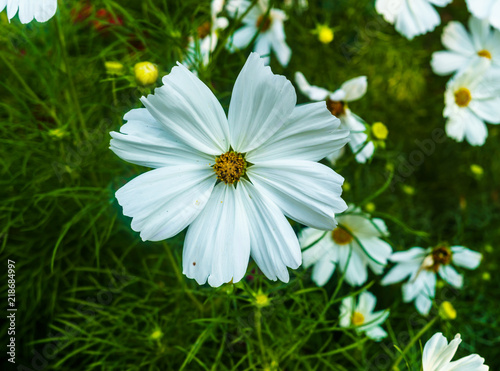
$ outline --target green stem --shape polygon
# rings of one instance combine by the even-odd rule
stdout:
[[[261,320],[262,316],[261,310],[258,306],[255,313],[255,323],[258,341],[262,358],[262,364],[264,364],[266,359],[265,349],[262,338]]]
[[[438,316],[436,316],[423,327],[417,334],[406,346],[403,350],[400,355],[393,364],[391,368],[391,370],[397,371],[399,370],[398,366],[399,364],[402,360],[404,356],[408,351],[423,334],[429,330],[436,321],[438,318]]]

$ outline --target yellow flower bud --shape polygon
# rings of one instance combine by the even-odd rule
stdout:
[[[480,166],[476,164],[472,164],[470,167],[471,172],[478,177],[481,177],[484,173],[484,169]]]
[[[488,272],[484,272],[482,275],[482,279],[486,281],[489,281],[491,278],[491,274]]]
[[[163,335],[162,331],[158,329],[156,330],[150,335],[151,339],[156,340],[160,339]]]
[[[452,320],[456,319],[457,315],[457,313],[455,309],[452,304],[448,301],[445,301],[441,303],[439,310],[439,314],[443,320]]]
[[[492,245],[491,244],[487,244],[486,246],[485,244],[485,251],[488,253],[492,253],[494,250]]]
[[[114,61],[106,61],[105,64],[106,72],[111,75],[120,75],[123,73],[124,67],[122,63]]]
[[[349,182],[345,181],[342,187],[344,192],[348,192],[351,188],[351,186]]]
[[[409,195],[410,195],[410,196],[415,194],[415,188],[409,185],[403,185],[402,188],[403,192]]]
[[[316,31],[318,35],[318,39],[321,43],[326,44],[328,44],[333,41],[334,37],[334,33],[333,29],[332,29],[326,25],[318,25],[316,29]]]
[[[383,140],[387,139],[389,132],[387,127],[381,122],[377,122],[372,125],[372,126],[371,130],[373,135],[376,139]]]
[[[62,139],[67,134],[65,130],[61,128],[55,128],[57,129],[52,129],[48,131],[49,135],[55,139]]]
[[[136,79],[139,84],[145,86],[154,84],[158,78],[158,69],[155,65],[150,62],[141,62],[134,65],[134,70]]]
[[[259,307],[263,307],[269,305],[270,301],[269,297],[265,294],[261,292],[260,292],[256,295],[255,296],[255,305]]]
[[[376,209],[376,205],[372,202],[370,202],[365,205],[365,210],[369,213],[373,213]]]

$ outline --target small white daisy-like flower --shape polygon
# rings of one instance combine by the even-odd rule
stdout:
[[[301,233],[299,239],[301,245],[304,250],[302,254],[304,267],[307,268],[313,265],[312,279],[319,286],[325,285],[331,277],[337,265],[344,272],[346,281],[353,286],[359,286],[365,283],[368,277],[368,267],[376,274],[382,274],[392,252],[391,246],[380,238],[388,235],[387,228],[383,220],[377,218],[371,219],[369,215],[362,212],[358,209],[350,207],[351,214],[337,215],[339,226],[332,230],[326,232],[311,228],[305,228]]]
[[[394,24],[397,31],[411,41],[416,36],[424,34],[433,30],[441,23],[440,17],[434,6],[444,7],[453,0],[376,0],[375,6],[378,13],[382,15],[387,22]]]
[[[436,333],[427,341],[424,347],[422,359],[422,363],[423,371],[488,371],[489,367],[484,364],[485,360],[477,354],[473,354],[451,362],[462,340],[459,333],[449,343],[442,333]]]
[[[252,52],[238,77],[232,93],[228,116],[210,89],[181,64],[173,68],[170,74],[163,78],[163,86],[156,89],[154,94],[141,99],[146,108],[132,110],[123,117],[128,121],[118,132],[112,132],[111,150],[126,161],[154,169],[135,178],[117,191],[116,195],[125,215],[132,217],[132,229],[139,232],[143,240],[158,241],[173,237],[188,227],[183,250],[183,273],[201,284],[207,281],[213,287],[232,281],[236,283],[244,277],[250,256],[269,279],[287,282],[289,278],[287,267],[296,268],[301,264],[301,252],[297,237],[285,216],[312,227],[329,230],[336,226],[335,214],[348,208],[340,196],[343,178],[328,167],[317,162],[327,154],[332,143],[342,146],[347,140],[348,131],[338,130],[340,122],[332,117],[322,104],[313,104],[297,107],[294,87],[284,76],[274,75],[257,54]]]
[[[488,130],[484,121],[494,124],[500,124],[500,75],[489,74],[485,72],[489,66],[489,62],[482,58],[464,71],[455,76],[448,82],[445,94],[445,108],[443,114],[447,119],[446,126],[446,132],[448,136],[461,143],[465,138],[469,144],[476,146],[480,146],[484,144],[488,134]]]
[[[487,21],[478,19],[470,16],[469,23],[470,34],[462,24],[456,21],[450,22],[444,29],[442,36],[442,43],[449,50],[434,52],[431,63],[434,72],[439,75],[446,75],[463,71],[473,64],[479,59],[484,59],[490,63],[492,68],[496,69],[500,68],[500,31],[491,29]]]
[[[460,289],[463,285],[463,276],[456,271],[452,264],[458,266],[469,269],[476,269],[479,265],[482,258],[481,254],[462,246],[453,246],[439,245],[434,248],[424,249],[420,247],[414,247],[406,251],[393,253],[389,260],[397,264],[385,275],[381,282],[382,286],[396,283],[404,280],[409,276],[409,281],[402,286],[403,298],[403,302],[410,302],[415,300],[415,306],[419,313],[426,315],[429,313],[435,293],[436,283],[438,274],[444,280],[454,287]]]
[[[31,22],[34,18],[39,22],[45,22],[55,15],[57,8],[57,0],[0,0],[0,12],[7,8],[7,16],[9,20],[13,18],[17,12],[21,23],[25,24]]]
[[[341,85],[340,89],[333,92],[323,88],[309,84],[301,72],[296,72],[295,77],[295,81],[301,92],[311,100],[316,101],[326,101],[327,108],[333,115],[341,120],[341,127],[350,131],[350,140],[349,145],[355,156],[357,162],[364,163],[373,156],[375,147],[372,141],[367,142],[368,136],[365,132],[367,129],[363,120],[348,108],[347,103],[358,100],[365,95],[367,88],[367,80],[366,76],[360,76],[347,81]],[[342,150],[333,152],[327,158],[333,162],[343,154]]]
[[[467,5],[469,10],[472,14],[478,18],[482,19],[486,19],[492,26],[500,30],[500,0],[466,0]]]
[[[357,306],[354,297],[348,297],[343,300],[340,309],[340,326],[345,328],[349,327],[353,327],[358,334],[365,333],[367,337],[371,338],[372,340],[379,341],[388,336],[387,334],[380,325],[386,320],[389,315],[389,310],[385,310],[374,312],[375,307],[377,300],[373,294],[369,292],[364,292],[359,295],[358,305]]]
[[[190,51],[191,57],[198,55],[201,57],[201,62],[203,66],[207,66],[210,60],[210,56],[217,46],[219,32],[227,27],[229,23],[226,17],[218,17],[218,14],[223,10],[224,4],[224,0],[213,0],[211,3],[211,20],[204,23],[197,28],[198,40],[190,38],[188,49]],[[193,67],[195,61],[187,61],[188,67]]]
[[[247,47],[257,34],[253,50],[264,57],[265,64],[269,64],[271,50],[273,50],[279,62],[283,66],[287,66],[291,57],[291,49],[287,44],[284,29],[284,22],[287,18],[285,12],[279,9],[271,8],[268,0],[260,0],[253,7],[251,2],[246,0],[230,0],[225,8],[231,16],[242,15],[252,6],[242,21],[244,25],[235,32],[228,42],[228,47],[231,52]]]

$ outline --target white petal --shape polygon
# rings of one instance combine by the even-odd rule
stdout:
[[[283,127],[278,131],[262,145],[254,150],[249,152],[246,157],[249,162],[256,163],[271,159],[292,159],[318,161],[325,157],[334,150],[338,150],[343,147],[348,140],[349,131],[339,129],[340,121],[337,119],[328,111],[324,102],[313,103],[297,106],[293,111]]]
[[[466,0],[467,5],[470,12],[478,18],[483,19],[488,17],[490,10],[492,5],[495,0],[484,0],[480,1],[476,0]]]
[[[463,276],[456,271],[452,266],[448,265],[443,265],[439,267],[439,275],[447,282],[453,286],[457,288],[461,288],[463,285]]]
[[[465,136],[466,122],[464,118],[465,114],[464,113],[465,110],[460,110],[457,114],[450,116],[447,121],[445,126],[446,134],[451,138],[459,142],[462,142]]]
[[[423,353],[422,360],[423,371],[437,371],[435,366],[439,360],[441,354],[448,345],[447,339],[440,333],[436,333],[427,341],[424,347]]]
[[[130,111],[124,116],[124,120],[128,122],[120,128],[120,133],[115,132],[111,132],[112,139],[110,143],[110,149],[121,158],[132,163],[153,168],[168,166],[174,166],[182,164],[196,164],[209,166],[214,164],[215,158],[198,151],[178,141],[175,137],[165,130],[164,126],[153,118],[147,109],[135,109]]]
[[[354,311],[355,306],[355,302],[354,297],[350,296],[352,297],[347,297],[343,299],[340,307],[339,324],[342,327],[349,327],[351,324],[351,316]]]
[[[485,123],[478,117],[475,114],[468,110],[465,110],[465,119],[467,120],[465,128],[465,138],[471,145],[476,146],[480,146],[484,144],[486,139],[488,135],[488,130]]]
[[[299,242],[302,248],[305,249],[302,253],[302,258],[304,267],[307,268],[319,261],[326,259],[336,261],[336,258],[332,259],[332,254],[330,253],[335,251],[335,247],[327,234],[332,232],[327,232],[311,228],[304,228],[301,232],[299,239]]]
[[[335,213],[344,211],[348,207],[340,197],[343,178],[325,165],[309,161],[289,160],[276,160],[260,163],[250,167],[247,173],[250,179],[259,191],[265,194],[274,201],[287,216],[301,223],[314,228],[332,231],[336,225]]]
[[[270,32],[270,40],[274,51],[279,62],[283,67],[287,66],[290,60],[291,56],[291,49],[287,44],[285,40],[284,27],[283,22],[277,19],[278,18],[273,18],[273,20]],[[272,11],[274,14],[277,10],[276,9]]]
[[[236,81],[231,99],[228,117],[230,128],[231,144],[234,150],[241,152],[247,152],[258,147],[282,127],[294,109],[296,101],[295,91],[291,83],[283,76],[273,74],[270,68],[265,66],[258,54],[251,53]]]
[[[357,310],[359,312],[365,316],[372,313],[375,308],[376,302],[377,302],[377,298],[371,293],[367,291],[365,291],[359,295]]]
[[[459,345],[462,341],[459,334],[457,334],[454,339],[451,340],[449,344],[442,348],[442,341],[439,345],[439,351],[434,351],[434,361],[431,369],[436,370],[448,370],[449,363],[455,354]]]
[[[406,0],[376,0],[375,6],[377,13],[381,14],[387,22],[393,24],[400,13],[402,9],[403,3]]]
[[[368,238],[364,237],[358,237],[359,241],[363,246],[363,250],[368,254],[371,259],[369,260],[374,260],[374,263],[377,268],[375,273],[379,274],[381,273],[380,269],[382,269],[387,263],[392,253],[392,247],[386,242],[376,237],[372,237]]]
[[[413,247],[406,251],[398,252],[393,253],[391,257],[390,256],[390,261],[395,262],[404,262],[416,264],[419,267],[425,256],[426,251],[420,247]]]
[[[314,265],[312,275],[312,279],[316,284],[317,286],[321,287],[325,285],[329,281],[335,270],[335,262],[331,260],[327,257],[320,260]]]
[[[432,300],[426,295],[421,293],[416,297],[415,304],[416,308],[419,313],[423,315],[427,315],[429,313],[432,306]]]
[[[474,99],[470,102],[469,106],[472,111],[482,119],[493,124],[497,124],[500,123],[500,97],[496,97],[489,99],[477,99],[479,100]]]
[[[315,101],[319,101],[326,100],[330,93],[329,91],[323,88],[316,86],[310,85],[307,81],[304,76],[301,72],[295,72],[295,81],[300,91],[305,95],[311,100]]]
[[[452,258],[453,264],[462,267],[469,269],[476,269],[479,265],[482,259],[482,254],[478,252],[469,249],[462,246],[452,246],[451,249],[453,253]]]
[[[366,262],[362,258],[363,254],[364,254],[358,246],[351,245],[349,246],[341,246],[338,250],[339,259],[338,263],[339,267],[345,274],[345,278],[348,283],[352,286],[360,286],[364,284],[368,278]]]
[[[381,285],[388,285],[400,282],[407,278],[409,276],[415,273],[419,269],[418,265],[409,264],[401,263],[393,267],[384,277],[381,281]]]
[[[294,269],[298,268],[301,263],[301,250],[296,236],[291,226],[281,211],[272,201],[262,194],[259,194],[253,185],[244,179],[238,184],[237,188],[241,188],[243,206],[248,218],[248,225],[250,234],[251,256],[267,278],[275,281],[277,278],[284,282],[288,282],[289,278],[287,267]]]
[[[235,31],[231,38],[229,40],[227,45],[230,52],[234,52],[237,50],[246,48],[250,43],[258,31],[254,25],[247,25]]]
[[[212,155],[219,155],[226,152],[229,148],[229,131],[226,116],[220,104],[210,89],[183,65],[179,64],[172,69],[171,73],[163,78],[163,86],[154,90],[156,94],[142,97],[141,100],[153,117],[175,136],[188,145],[195,148],[199,151]]]
[[[484,365],[485,359],[481,357],[477,354],[473,354],[462,358],[456,361],[452,362],[447,366],[446,371],[488,371],[489,367],[486,365]]]
[[[215,177],[213,171],[210,167],[191,165],[184,165],[159,168],[145,173],[132,180],[116,192],[116,197],[123,210],[124,215],[132,217],[132,227],[133,231],[140,231],[142,240],[158,241],[173,237],[184,229],[196,218],[206,205],[215,183]]]
[[[425,0],[414,0],[411,2],[404,1],[400,14],[397,18],[395,28],[399,32],[409,39],[413,39],[415,36],[423,34],[433,30],[441,22],[438,12]]]
[[[475,48],[471,38],[464,26],[460,22],[452,21],[444,28],[442,36],[442,42],[448,49],[465,56],[470,56],[475,54]]]
[[[469,62],[469,57],[463,55],[455,52],[443,51],[439,51],[432,54],[431,66],[435,74],[442,75],[448,75],[466,68]]]
[[[427,0],[431,3],[437,6],[443,7],[447,5],[453,1],[454,0]]]
[[[187,277],[195,279],[199,284],[204,284],[207,280],[212,287],[217,287],[232,280],[234,284],[239,281],[245,276],[250,254],[250,240],[247,217],[242,200],[242,190],[237,187],[220,183],[215,188],[204,210],[188,229],[185,240],[183,254],[183,272]]]
[[[468,23],[472,40],[476,50],[480,50],[485,49],[489,39],[490,39],[491,30],[488,21],[479,19],[473,16],[472,15],[469,19]]]
[[[500,30],[500,2],[497,0],[493,5],[490,12],[489,17],[490,22],[493,27]]]
[[[361,98],[366,94],[367,88],[367,76],[360,76],[349,80],[342,84],[341,89],[345,92],[345,96],[344,100],[348,102],[357,100]]]
[[[270,61],[271,45],[271,41],[267,35],[268,34],[259,34],[255,42],[254,51],[255,52],[259,55],[266,66],[269,65]]]
[[[382,329],[383,328],[379,326],[375,326],[366,331],[366,335],[370,338],[375,341],[380,341],[385,338],[387,337],[387,335],[386,331]]]

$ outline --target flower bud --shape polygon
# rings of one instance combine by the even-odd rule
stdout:
[[[158,71],[157,66],[149,62],[139,62],[134,67],[134,71],[136,80],[140,85],[145,86],[154,84],[158,78]]]

